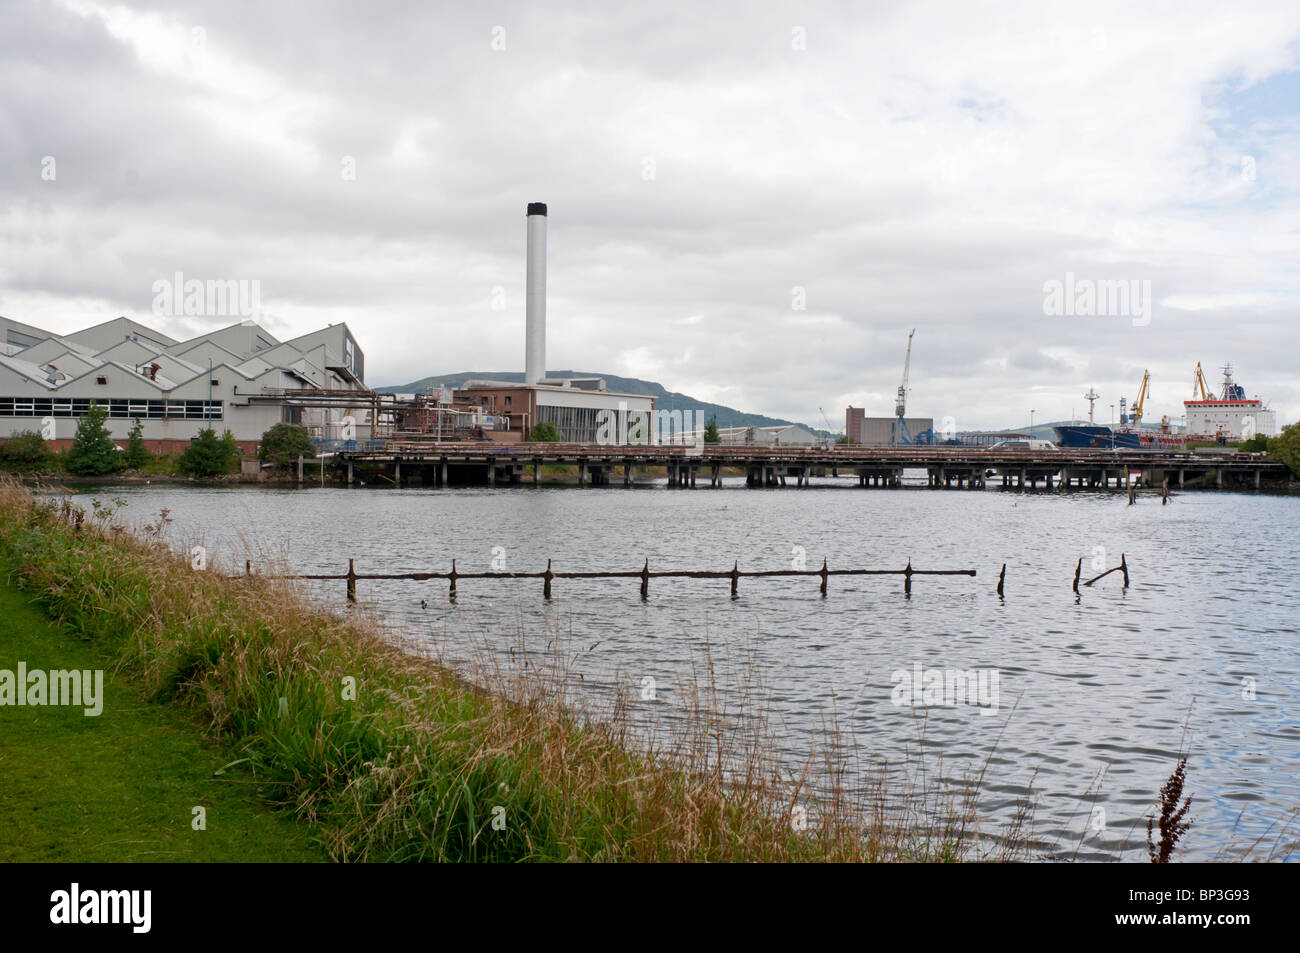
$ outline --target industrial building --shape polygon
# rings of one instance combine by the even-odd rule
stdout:
[[[719,446],[792,447],[810,447],[823,444],[827,442],[809,429],[798,424],[762,427],[740,427],[718,428]],[[685,434],[684,439],[686,443],[698,442],[703,440],[704,431],[693,431]]]
[[[862,446],[889,446],[891,442],[891,435],[900,418],[896,417],[866,417],[864,409],[850,406],[846,408],[846,434],[851,444]],[[911,440],[899,439],[898,443],[911,442],[933,442],[933,418],[902,417],[906,427],[906,433],[910,434]]]
[[[124,439],[138,417],[151,450],[171,452],[184,448],[202,429],[229,430],[245,451],[253,452],[265,431],[281,421],[302,424],[319,440],[369,438],[379,403],[364,384],[364,355],[345,323],[282,341],[251,319],[181,341],[123,316],[63,335],[0,316],[0,438],[24,431],[41,432],[58,450],[68,446],[92,401],[108,411],[107,425],[114,438]]]

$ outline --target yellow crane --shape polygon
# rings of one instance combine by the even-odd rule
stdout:
[[[1193,397],[1196,397],[1199,390],[1199,399],[1203,401],[1207,401],[1212,399],[1199,361],[1196,366],[1193,390]]]
[[[1144,403],[1146,398],[1149,394],[1149,370],[1144,370],[1144,374],[1141,386],[1137,397],[1131,406],[1130,415],[1134,428],[1140,428],[1143,414]]]

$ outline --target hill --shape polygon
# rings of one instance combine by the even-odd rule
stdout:
[[[705,421],[714,416],[719,428],[746,426],[760,427],[788,425],[795,422],[760,414],[748,413],[723,405],[700,400],[678,392],[669,391],[659,383],[604,373],[559,370],[548,372],[548,376],[558,378],[575,377],[604,378],[608,390],[632,394],[655,396],[656,408],[669,411],[690,409],[702,411]],[[512,382],[523,382],[523,372],[493,372],[475,371],[428,377],[403,385],[376,387],[377,391],[385,393],[420,393],[430,388],[462,386],[469,379],[484,379]],[[802,424],[815,432],[825,434],[824,430]]]

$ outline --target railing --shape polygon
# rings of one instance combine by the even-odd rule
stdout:
[[[348,572],[341,574],[284,574],[267,576],[263,578],[305,580],[346,580],[348,602],[356,602],[356,580],[445,580],[449,582],[449,598],[455,599],[457,595],[457,582],[464,579],[495,580],[541,579],[543,583],[543,598],[552,599],[553,579],[639,579],[641,599],[649,598],[649,580],[664,578],[729,579],[731,598],[738,598],[738,583],[741,578],[820,577],[820,595],[827,596],[828,581],[831,576],[874,576],[901,575],[904,579],[904,594],[910,597],[913,576],[976,576],[976,570],[914,570],[909,561],[903,569],[830,569],[825,558],[820,569],[759,570],[741,571],[735,562],[731,571],[704,571],[682,570],[651,571],[646,560],[641,570],[623,571],[553,571],[550,558],[545,570],[540,572],[504,572],[463,573],[457,571],[454,558],[450,572],[380,573],[356,573],[353,559],[348,559]],[[251,561],[246,561],[246,575],[253,575]],[[1002,589],[999,577],[999,595]]]

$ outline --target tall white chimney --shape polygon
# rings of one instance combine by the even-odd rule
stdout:
[[[547,206],[543,203],[530,203],[527,207],[526,343],[525,368],[525,383],[534,385],[545,378],[546,266],[546,244]]]

